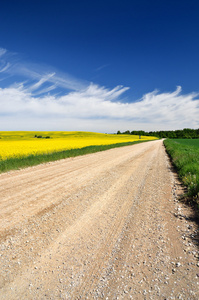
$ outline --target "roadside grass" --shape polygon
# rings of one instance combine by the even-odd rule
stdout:
[[[184,197],[191,203],[196,205],[197,210],[199,211],[199,139],[193,139],[195,140],[189,139],[167,139],[163,141],[167,151],[167,152],[171,158],[174,166],[175,166],[178,172],[179,176],[183,183],[187,188],[187,192]]]
[[[2,160],[0,156],[0,173],[6,172],[12,170],[16,170],[22,168],[33,166],[44,163],[58,160],[66,158],[79,156],[107,150],[109,149],[127,146],[145,142],[149,141],[151,140],[145,140],[139,141],[138,139],[138,141],[119,143],[112,144],[108,145],[100,145],[90,146],[62,151],[58,151],[50,153],[37,154],[19,157],[13,157]]]

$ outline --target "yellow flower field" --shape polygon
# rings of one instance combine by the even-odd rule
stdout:
[[[128,142],[139,140],[139,136],[133,135],[126,135],[106,134],[87,132],[29,132],[31,131],[23,132],[8,132],[2,131],[0,134],[0,159],[5,160],[11,158],[20,158],[25,157],[31,155],[43,154],[57,152],[65,150],[81,148],[88,146],[95,145],[105,145]],[[142,136],[140,140],[151,140],[157,138]]]

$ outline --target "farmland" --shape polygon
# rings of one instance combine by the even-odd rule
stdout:
[[[164,141],[167,151],[171,157],[174,165],[177,169],[180,177],[183,183],[187,188],[187,195],[193,197],[193,199],[199,206],[199,139],[169,139]]]
[[[87,132],[46,132],[15,131],[11,132],[0,132],[0,172],[25,166],[29,166],[45,162],[88,153],[104,150],[115,147],[156,139],[157,138],[142,136],[140,140],[138,135],[123,135],[107,134]]]

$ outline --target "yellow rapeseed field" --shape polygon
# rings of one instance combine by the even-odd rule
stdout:
[[[88,146],[95,145],[104,145],[137,141],[135,140],[139,140],[139,136],[133,135],[126,135],[106,134],[87,132],[29,132],[31,131],[23,132],[18,131],[14,132],[8,132],[2,131],[0,134],[0,159],[5,160],[11,158],[20,158],[25,157],[31,155],[43,154],[57,152],[70,149],[81,148]],[[150,137],[142,136],[141,139],[144,140],[151,139],[157,139]]]

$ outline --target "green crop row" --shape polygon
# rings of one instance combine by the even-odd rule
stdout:
[[[187,188],[187,195],[193,202],[197,204],[199,210],[199,139],[195,140],[189,139],[167,139],[163,141],[168,153],[172,160],[173,164],[177,169],[179,176],[183,183]]]

